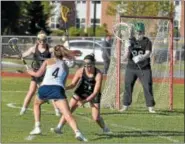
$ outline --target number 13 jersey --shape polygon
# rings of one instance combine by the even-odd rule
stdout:
[[[63,87],[64,89],[65,85],[65,84],[69,71],[68,67],[63,60],[50,59],[49,61],[48,59],[48,62],[45,75],[43,80],[42,85],[58,85]]]

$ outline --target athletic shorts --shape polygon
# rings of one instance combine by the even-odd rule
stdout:
[[[31,79],[31,81],[35,81],[37,84],[41,84],[42,80],[43,82],[44,75],[40,77],[36,77],[32,76]]]
[[[100,103],[101,97],[101,93],[97,94],[91,101],[93,103]],[[85,93],[75,93],[75,94],[73,97],[75,100],[75,96],[74,98],[75,95],[78,96],[83,100],[87,98],[89,95]]]
[[[39,87],[38,91],[38,95],[39,99],[44,100],[53,100],[66,99],[65,91],[63,87],[56,85],[43,85]]]

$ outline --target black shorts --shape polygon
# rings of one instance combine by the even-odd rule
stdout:
[[[100,103],[101,99],[101,93],[97,94],[91,101],[93,103]],[[76,96],[79,96],[82,100],[86,99],[89,95],[90,97],[90,94],[84,93],[75,93]]]
[[[41,84],[42,80],[43,82],[44,75],[40,77],[36,77],[32,76],[31,79],[31,81],[35,81],[37,84]]]

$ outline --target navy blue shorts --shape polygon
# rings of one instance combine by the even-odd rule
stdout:
[[[53,100],[66,99],[65,91],[63,87],[56,85],[43,85],[39,87],[38,91],[38,95],[39,99],[44,100]]]

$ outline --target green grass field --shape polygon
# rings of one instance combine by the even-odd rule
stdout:
[[[88,139],[90,143],[184,143],[184,85],[175,85],[174,90],[174,112],[168,112],[168,110],[158,110],[156,114],[149,114],[146,110],[146,108],[137,109],[133,107],[126,113],[120,113],[115,110],[106,109],[102,109],[102,115],[105,121],[110,128],[114,134],[107,135],[103,134],[101,130],[91,119],[91,110],[88,108],[79,108],[74,114],[75,117],[81,130]],[[59,143],[78,143],[78,141],[74,138],[74,134],[68,125],[63,128],[64,132],[61,136],[50,132],[50,127],[55,127],[58,122],[59,118],[54,115],[54,111],[51,104],[44,104],[43,109],[41,121],[41,125],[43,134],[35,137],[33,140],[25,140],[28,136],[30,131],[33,129],[34,123],[32,107],[31,103],[30,108],[25,115],[19,117],[19,112],[29,85],[30,79],[28,78],[24,78],[2,77],[2,82],[1,89],[2,87],[1,108],[1,142],[4,143]],[[69,98],[72,94],[72,90],[67,92]]]

